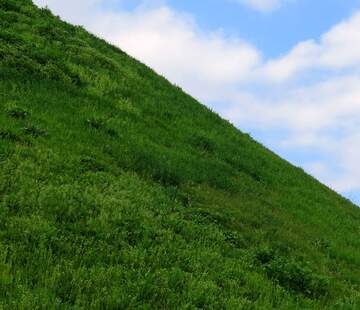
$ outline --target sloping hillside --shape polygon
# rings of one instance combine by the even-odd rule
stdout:
[[[155,309],[313,309],[360,309],[360,210],[354,205],[262,146],[145,66],[114,47],[88,33],[82,28],[66,24],[46,10],[37,8],[28,0],[0,0],[0,309],[122,309],[126,308]]]

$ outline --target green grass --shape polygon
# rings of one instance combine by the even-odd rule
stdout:
[[[262,309],[360,309],[360,210],[348,201],[297,168],[278,157],[154,72],[116,48],[88,33],[84,29],[66,24],[46,10],[37,8],[27,0],[0,0],[0,309]]]

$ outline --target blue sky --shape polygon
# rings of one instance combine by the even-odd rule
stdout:
[[[160,73],[243,130],[294,164],[301,167],[331,187],[360,204],[360,110],[360,0],[157,0],[55,0],[34,0],[38,5],[46,5],[65,20],[83,25],[92,32],[106,39],[153,68]]]
[[[306,0],[294,1],[284,5],[280,9],[270,12],[260,12],[249,7],[245,6],[241,6],[234,0],[199,0],[195,1],[191,0],[169,0],[168,3],[178,10],[190,12],[195,16],[197,21],[201,28],[210,30],[213,29],[222,28],[228,33],[236,35],[253,44],[263,52],[266,57],[274,57],[286,52],[298,42],[311,38],[316,38],[329,29],[329,28],[352,14],[359,5],[359,0]]]

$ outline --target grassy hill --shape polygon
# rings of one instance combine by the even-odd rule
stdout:
[[[273,309],[360,309],[360,209],[302,171],[275,155],[144,65],[81,28],[63,22],[45,9],[38,9],[28,0],[0,0],[0,309]]]

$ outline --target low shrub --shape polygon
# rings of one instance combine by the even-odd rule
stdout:
[[[86,122],[87,126],[94,129],[100,129],[104,127],[105,123],[105,121],[101,118],[97,118],[93,117],[86,120]]]
[[[2,130],[4,131],[0,131],[0,140],[7,140],[13,142],[17,142],[21,141],[20,137],[16,134],[8,130]]]
[[[248,242],[244,236],[237,231],[227,231],[224,233],[225,237],[225,241],[232,245],[233,247],[238,248],[244,248],[248,246]]]
[[[21,4],[17,3],[20,1],[16,1],[12,0],[13,1],[1,1],[0,4],[0,9],[1,9],[5,11],[9,11],[20,12],[21,8]]]
[[[63,83],[70,84],[72,83],[72,79],[64,73],[62,69],[60,69],[60,67],[53,63],[50,62],[43,66],[42,65],[41,71],[44,76],[45,74],[45,77],[51,80],[65,82]]]
[[[29,114],[29,112],[22,108],[17,106],[12,106],[6,109],[6,111],[7,115],[13,118],[18,119],[22,119],[26,118]]]
[[[93,117],[86,120],[86,122],[87,126],[93,129],[102,131],[111,137],[118,137],[117,131],[114,129],[109,127],[106,123],[105,119]]]
[[[316,298],[328,295],[329,283],[329,279],[315,272],[308,263],[296,260],[288,255],[283,255],[284,251],[282,248],[273,248],[269,246],[263,246],[256,249],[254,255],[255,260],[265,272],[268,277],[286,289],[293,292],[302,294],[311,298]]]
[[[80,164],[83,171],[85,171],[100,172],[105,171],[104,165],[98,161],[94,158],[90,156],[86,156],[80,159]]]
[[[182,206],[186,207],[190,207],[192,204],[192,197],[186,191],[182,191],[182,190],[175,186],[169,186],[167,187],[166,188],[166,192],[169,198],[176,203],[180,203]]]
[[[186,172],[182,168],[179,161],[173,153],[155,145],[148,140],[138,141],[132,140],[127,146],[121,159],[121,166],[127,170],[133,170],[137,173],[156,182],[166,186],[167,187],[178,186],[186,180]]]
[[[303,294],[309,297],[316,298],[327,295],[329,287],[329,279],[317,273],[310,268],[308,264],[299,262],[285,257],[277,257],[267,263],[266,263],[264,267],[267,275],[272,279],[279,283],[280,285],[289,290]]]
[[[203,152],[212,153],[214,152],[216,147],[214,143],[208,138],[204,136],[195,136],[190,140],[190,144],[195,148]]]
[[[31,74],[39,74],[41,71],[41,66],[33,60],[30,58],[24,55],[17,55],[9,53],[8,53],[4,55],[4,58],[3,63],[4,67],[8,67],[13,69],[17,71],[18,73]],[[0,53],[1,55],[1,50]]]
[[[276,254],[274,250],[272,248],[265,246],[266,247],[261,247],[256,250],[255,253],[255,259],[261,264],[266,264],[270,262],[275,259]]]
[[[0,31],[0,40],[6,42],[4,43],[8,43],[17,44],[22,43],[22,40],[19,34],[11,32],[4,30],[5,31]]]
[[[24,127],[23,130],[25,134],[30,135],[35,138],[41,137],[42,136],[46,136],[48,134],[45,130],[41,129],[38,128],[34,126],[29,126],[31,127]]]

